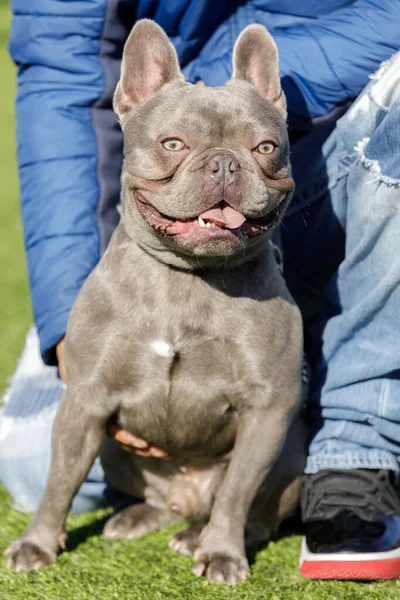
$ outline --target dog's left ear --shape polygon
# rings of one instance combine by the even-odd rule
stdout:
[[[245,80],[254,86],[260,94],[273,104],[285,119],[287,115],[286,106],[286,100],[283,92],[281,88],[278,53],[276,45],[272,37],[268,32],[266,28],[261,25],[253,24],[245,28],[238,38],[234,47],[233,56],[233,71],[232,80]]]
[[[151,20],[142,19],[135,24],[128,38],[124,48],[121,69],[121,76],[114,95],[113,107],[121,120],[134,106],[148,99],[160,90],[162,86],[174,80],[185,81],[179,66],[177,54],[173,45],[161,27]]]

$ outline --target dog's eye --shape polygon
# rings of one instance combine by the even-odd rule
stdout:
[[[274,143],[267,141],[263,141],[257,148],[258,152],[260,152],[262,154],[268,154],[272,153],[275,149],[276,147]]]
[[[173,139],[168,139],[163,142],[162,141],[162,145],[168,150],[173,151],[178,151],[182,150],[185,146],[185,145],[182,141],[178,139],[172,138]]]

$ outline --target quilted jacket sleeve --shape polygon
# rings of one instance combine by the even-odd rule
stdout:
[[[19,170],[23,223],[34,315],[41,341],[41,351],[47,363],[54,363],[54,346],[65,333],[68,314],[82,284],[99,259],[99,237],[96,214],[99,192],[96,174],[97,154],[96,140],[92,125],[91,107],[101,95],[104,88],[104,75],[98,58],[100,37],[105,16],[106,0],[12,0],[13,18],[10,45],[11,54],[18,66],[18,93],[16,103]]]
[[[368,81],[368,76],[378,68],[379,64],[400,49],[399,25],[400,21],[400,2],[396,0],[359,0],[330,14],[284,27],[274,27],[274,21],[268,9],[268,3],[257,2],[258,8],[245,13],[241,9],[217,30],[196,61],[190,67],[189,77],[194,80],[202,79],[209,85],[222,85],[231,75],[232,46],[238,32],[251,22],[261,23],[266,26],[274,37],[279,51],[283,86],[288,99],[289,119],[292,123],[324,115],[340,104],[357,96]],[[214,50],[214,46],[220,49],[218,55]]]
[[[288,99],[292,121],[309,117],[313,118],[327,113],[336,106],[357,96],[368,82],[368,76],[376,71],[380,64],[400,49],[399,25],[400,21],[400,2],[396,0],[359,0],[353,4],[334,12],[329,16],[318,19],[311,23],[297,26],[287,30],[278,30],[274,33],[281,59],[283,82]]]

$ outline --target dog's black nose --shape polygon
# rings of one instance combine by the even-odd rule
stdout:
[[[206,169],[212,172],[216,178],[223,180],[227,183],[234,178],[233,174],[240,171],[240,165],[237,159],[232,154],[228,153],[217,153],[209,157],[205,165]]]

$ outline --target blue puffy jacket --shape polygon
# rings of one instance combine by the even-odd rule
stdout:
[[[17,100],[18,154],[24,231],[35,320],[39,331],[42,353],[46,362],[54,362],[54,346],[64,334],[69,312],[83,282],[98,261],[117,222],[116,204],[119,198],[119,176],[122,152],[121,134],[111,107],[113,91],[117,82],[123,45],[135,20],[146,17],[154,19],[164,28],[174,43],[187,78],[193,82],[202,78],[208,85],[221,85],[230,77],[232,47],[240,31],[250,23],[261,23],[269,29],[278,44],[284,89],[287,96],[290,120],[294,125],[327,113],[336,106],[358,95],[373,70],[400,47],[400,0],[392,0],[198,0],[12,0],[13,20],[10,46],[12,55],[19,67]]]

